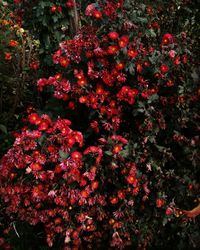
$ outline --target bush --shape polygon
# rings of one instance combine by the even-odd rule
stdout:
[[[32,1],[17,1],[14,3],[10,3],[11,8],[13,9],[19,23],[28,30],[29,30],[34,38],[40,41],[40,47],[39,51],[40,55],[40,60],[42,64],[47,70],[49,69],[54,70],[51,68],[52,64],[51,56],[60,41],[64,40],[70,36],[74,35],[77,29],[78,24],[78,20],[75,21],[74,14],[74,7],[73,0],[66,1],[62,0],[53,2],[48,0],[36,0]]]
[[[197,177],[199,173],[198,165],[199,159],[199,127],[198,102],[200,94],[198,84],[192,79],[192,72],[196,62],[192,46],[197,42],[196,37],[190,37],[180,24],[170,27],[170,33],[167,29],[166,20],[173,24],[178,14],[192,6],[186,1],[158,2],[153,6],[130,1],[98,1],[88,5],[85,12],[85,24],[74,38],[61,42],[58,49],[53,56],[56,74],[38,80],[37,85],[39,91],[46,89],[59,101],[50,102],[45,108],[48,115],[42,111],[38,113],[32,110],[28,110],[27,124],[17,136],[13,146],[1,160],[1,183],[0,194],[5,206],[5,212],[9,218],[25,221],[32,225],[41,225],[41,230],[46,233],[46,239],[49,247],[56,245],[63,249],[97,249],[108,248],[168,249],[169,244],[174,249],[196,249],[199,244],[199,225],[189,218],[183,209],[192,209],[193,200],[197,201],[199,186]]]

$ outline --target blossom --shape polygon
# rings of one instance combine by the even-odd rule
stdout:
[[[171,50],[167,53],[169,54],[170,58],[174,58],[176,54],[176,51],[175,50]]]
[[[18,44],[19,43],[15,40],[10,40],[9,42],[9,46],[14,47],[16,47]]]
[[[10,61],[12,58],[12,54],[9,52],[5,52],[4,56],[5,60]]]
[[[86,16],[92,16],[95,9],[95,4],[91,3],[93,4],[89,4],[86,8],[85,13]]]
[[[108,33],[108,37],[113,40],[115,40],[119,38],[119,35],[116,31],[112,31]]]
[[[168,45],[174,43],[174,38],[172,34],[168,33],[167,33],[163,35],[162,39],[162,43],[160,44],[164,45]]]

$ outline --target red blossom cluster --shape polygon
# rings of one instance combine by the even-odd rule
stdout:
[[[101,229],[120,228],[125,225],[119,220],[126,216],[124,213],[120,214],[120,210],[115,212],[111,223],[112,210],[108,209],[110,205],[114,206],[125,201],[128,207],[134,205],[134,197],[138,194],[139,190],[144,188],[148,195],[150,191],[141,184],[147,185],[146,181],[139,177],[136,164],[127,161],[120,153],[128,142],[125,138],[120,135],[112,135],[108,141],[103,138],[99,139],[100,144],[96,146],[85,146],[83,136],[81,132],[71,129],[71,120],[58,118],[54,123],[47,114],[39,115],[36,113],[30,113],[27,120],[32,127],[32,130],[25,126],[21,133],[16,134],[16,138],[12,148],[8,152],[1,160],[1,170],[0,179],[1,183],[0,192],[1,197],[6,205],[6,213],[10,215],[17,214],[18,218],[26,221],[33,225],[40,223],[44,224],[48,245],[52,247],[54,238],[58,234],[63,235],[65,244],[69,248],[73,246],[77,247],[81,245],[85,242],[90,242],[102,237],[104,233]],[[120,161],[122,161],[124,166],[121,172],[124,177],[124,184],[123,189],[115,187],[114,192],[106,189],[106,178],[100,174],[105,171],[104,166],[106,159],[105,149],[113,148],[113,153],[114,159],[110,167],[114,172],[118,170]],[[121,235],[121,237],[130,238],[130,235],[126,233],[126,236]],[[99,223],[103,225],[99,229]],[[94,160],[88,161],[89,157]],[[130,244],[129,240],[126,244]]]
[[[153,19],[154,9],[148,6],[146,11],[150,20],[148,24],[142,19],[141,31],[138,23],[128,20],[128,14],[122,9],[124,1],[106,0],[88,5],[85,12],[86,18],[91,18],[91,24],[83,27],[74,38],[60,43],[59,48],[53,55],[53,62],[59,70],[52,76],[37,80],[38,91],[43,91],[49,87],[55,98],[66,102],[65,111],[77,117],[77,126],[85,126],[82,132],[71,129],[74,122],[56,116],[52,119],[46,114],[38,115],[35,111],[29,114],[27,120],[28,124],[17,134],[13,146],[1,160],[0,173],[0,195],[6,206],[6,214],[24,220],[33,225],[40,223],[44,225],[48,246],[53,246],[54,240],[59,234],[63,239],[63,249],[67,250],[95,246],[105,239],[112,247],[121,249],[133,245],[144,250],[153,240],[153,235],[159,228],[158,219],[165,218],[163,224],[172,221],[175,210],[174,198],[178,190],[172,191],[175,182],[183,184],[187,182],[170,170],[170,164],[174,164],[174,148],[179,144],[196,147],[197,141],[196,137],[189,138],[175,131],[187,127],[187,120],[184,116],[186,109],[200,97],[199,92],[192,95],[187,90],[187,76],[183,73],[188,64],[189,57],[182,45],[186,35],[178,36],[164,32],[159,39],[149,38],[144,31],[143,26],[151,28],[156,32],[161,32],[161,26]],[[120,15],[124,16],[118,28],[115,22]],[[67,7],[73,7],[74,1],[66,1]],[[51,12],[59,11],[58,6],[51,6]],[[78,124],[84,118],[84,124]],[[105,20],[104,26],[99,22]],[[170,183],[168,187],[164,187],[166,183]],[[150,224],[155,218],[154,225]],[[87,110],[84,115],[82,109]]]
[[[180,67],[181,61],[177,64],[179,47],[178,46],[176,51],[171,49],[171,43],[174,47],[175,38],[169,33],[163,35],[161,45],[165,47],[163,54],[159,54],[160,67],[157,70],[157,63],[152,62],[152,57],[157,53],[157,48],[149,47],[144,45],[139,38],[130,39],[128,35],[121,35],[116,31],[111,31],[99,37],[96,32],[97,28],[89,26],[84,28],[73,40],[68,40],[60,44],[60,48],[53,56],[53,62],[60,65],[65,68],[73,69],[66,77],[59,73],[46,79],[45,78],[39,79],[37,85],[40,92],[46,86],[53,86],[54,90],[54,96],[59,99],[69,100],[69,107],[75,108],[69,96],[74,98],[86,106],[99,111],[99,116],[105,118],[99,120],[96,125],[98,131],[100,126],[107,130],[117,130],[122,122],[123,112],[125,105],[134,105],[137,100],[143,98],[148,99],[163,89],[162,83],[165,83],[165,87],[170,87],[174,86],[174,73],[170,67],[173,63],[176,67]],[[79,64],[83,57],[86,65],[85,69]],[[183,63],[187,62],[187,55],[183,54]],[[135,72],[137,79],[131,80],[131,76]],[[150,76],[146,74],[146,71],[156,72]],[[94,128],[94,123],[90,125]],[[170,57],[166,57],[167,53]],[[166,63],[162,62],[166,59]]]

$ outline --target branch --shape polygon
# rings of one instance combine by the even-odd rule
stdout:
[[[194,218],[199,215],[200,215],[200,203],[199,205],[194,208],[195,209],[189,210],[182,210],[183,214],[190,218]]]
[[[71,31],[73,34],[74,35],[76,35],[78,33],[79,29],[79,17],[77,7],[76,0],[73,0],[74,5],[73,10],[73,16],[70,21]]]

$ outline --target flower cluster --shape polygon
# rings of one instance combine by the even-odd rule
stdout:
[[[59,43],[59,49],[51,56],[57,72],[46,78],[42,78],[37,81],[38,91],[44,91],[47,87],[56,99],[62,100],[64,113],[70,120],[59,117],[53,111],[50,115],[31,112],[26,120],[28,124],[17,135],[13,146],[1,161],[0,182],[0,195],[6,206],[5,212],[11,217],[27,221],[30,225],[43,224],[48,245],[52,247],[59,234],[63,240],[63,249],[94,248],[102,248],[102,244],[116,248],[137,247],[141,249],[147,249],[149,245],[160,246],[154,235],[163,238],[162,231],[166,232],[165,225],[170,225],[182,214],[175,208],[181,204],[186,204],[184,198],[197,194],[199,186],[196,182],[195,175],[188,166],[192,165],[196,169],[198,158],[198,147],[199,137],[197,137],[199,117],[197,113],[196,104],[200,96],[199,91],[189,75],[191,58],[189,49],[191,45],[186,43],[187,35],[182,33],[172,34],[163,29],[162,18],[158,18],[161,12],[159,8],[115,0],[109,1],[105,0],[89,4],[84,12],[89,23],[81,28],[74,38]],[[54,16],[62,11],[56,3],[49,9]],[[70,7],[73,1],[67,1],[66,5]],[[187,165],[184,169],[181,164]],[[181,194],[176,190],[181,190]]]
[[[121,228],[124,224],[119,220],[127,215],[115,209],[116,205],[125,201],[128,206],[133,206],[135,197],[138,193],[140,189],[144,188],[147,196],[151,190],[142,186],[148,184],[139,177],[136,164],[128,161],[122,154],[124,145],[128,145],[128,140],[120,135],[111,135],[108,141],[102,138],[99,139],[100,144],[96,146],[86,146],[81,132],[71,129],[71,120],[58,118],[54,123],[47,114],[39,115],[36,113],[30,113],[27,119],[30,128],[24,127],[20,133],[16,134],[16,138],[12,148],[8,152],[1,160],[1,172],[0,179],[1,183],[0,194],[2,199],[6,205],[6,213],[9,215],[16,215],[19,219],[27,221],[32,225],[43,223],[46,231],[48,245],[52,246],[54,238],[58,234],[63,235],[66,246],[79,246],[85,242],[95,241],[96,237],[101,238],[104,234],[101,228]],[[110,149],[114,158],[110,166],[113,172],[113,178],[118,176],[116,175],[119,168],[119,162],[123,161],[124,168],[120,170],[124,176],[124,184],[123,188],[117,188],[117,186],[111,190],[107,190],[106,178],[100,174],[107,169],[103,167],[108,156],[103,152]],[[112,212],[107,208],[111,205],[113,206]],[[114,218],[110,220],[110,213],[113,213]],[[99,228],[97,226],[99,223],[103,225]]]

